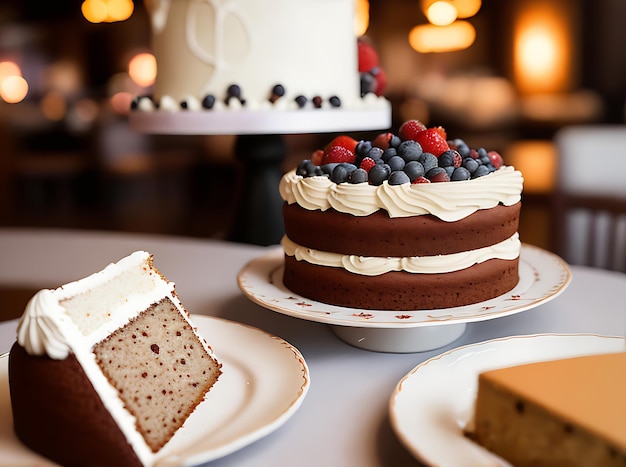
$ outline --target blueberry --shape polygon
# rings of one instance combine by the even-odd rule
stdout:
[[[280,84],[276,84],[273,88],[272,91],[272,95],[274,95],[278,97],[280,97],[284,96],[285,92],[285,90],[284,86]]]
[[[332,171],[330,178],[334,183],[339,184],[347,181],[350,174],[351,173],[358,169],[355,165],[347,163],[339,163]]]
[[[455,169],[453,166],[445,166],[447,167],[443,167],[446,172],[447,173],[449,177],[451,177]]]
[[[421,145],[417,142],[412,140],[407,140],[399,144],[397,148],[397,153],[407,162],[414,160],[418,160],[422,156],[423,152]]]
[[[490,172],[488,167],[484,165],[479,165],[472,175],[472,178],[476,178],[489,174]]]
[[[365,183],[368,182],[368,173],[365,169],[359,168],[357,168],[357,169],[350,173],[348,177],[348,181],[353,184]]]
[[[395,135],[392,135],[389,142],[389,147],[397,148],[401,143],[402,141],[399,136]]]
[[[462,161],[461,155],[455,150],[447,150],[440,155],[438,159],[438,165],[441,167],[453,167],[461,165]]]
[[[355,154],[358,156],[362,157],[366,157],[370,149],[371,150],[372,149],[372,145],[371,141],[361,140],[357,145],[355,149]]]
[[[431,153],[425,152],[419,157],[418,161],[421,162],[424,167],[424,169],[426,173],[433,168],[437,167],[438,165],[438,160],[436,156]]]
[[[202,100],[202,107],[206,109],[212,109],[215,103],[215,96],[208,94]]]
[[[235,97],[236,98],[240,99],[242,94],[241,93],[241,89],[239,85],[235,84],[232,84],[228,87],[227,92],[227,98]]]
[[[376,77],[371,74],[363,71],[360,75],[360,88],[361,96],[365,96],[367,94],[371,92],[375,92],[377,85]]]
[[[339,165],[339,163],[330,163],[320,166],[322,173],[329,175],[331,174],[337,165]]]
[[[311,160],[307,159],[301,162],[298,166],[296,170],[296,174],[305,177],[309,177],[315,175],[316,169],[318,168]]]
[[[390,167],[386,164],[378,164],[374,166],[370,169],[368,178],[370,183],[377,186],[382,184],[384,180],[386,180],[391,172]]]
[[[469,170],[464,167],[459,167],[455,169],[450,177],[452,182],[453,181],[459,181],[466,180],[470,179],[471,175],[469,171]]]
[[[487,164],[491,162],[488,153],[486,149],[481,147],[477,150],[478,154],[479,157],[478,157],[482,164]]]
[[[453,141],[456,146],[457,150],[461,155],[463,158],[468,157],[469,157],[470,153],[470,146],[461,139],[456,139]]]
[[[410,179],[408,175],[403,171],[399,170],[400,171],[392,171],[390,175],[389,176],[388,181],[390,185],[399,185],[403,184],[410,183]]]
[[[401,157],[396,155],[396,156],[391,157],[387,162],[390,167],[392,171],[403,171],[406,164],[403,158]]]
[[[409,176],[411,182],[417,178],[425,175],[424,166],[418,161],[410,161],[405,165],[404,169],[405,173]]]
[[[367,157],[369,157],[376,161],[378,160],[382,160],[383,153],[384,153],[383,149],[377,147],[373,147],[367,152]]]
[[[307,99],[305,96],[301,95],[300,95],[295,98],[295,102],[296,102],[299,108],[303,108],[306,104],[307,103]]]
[[[394,148],[388,147],[390,148],[385,149],[382,155],[382,160],[388,163],[391,158],[394,157],[398,156],[396,149]]]
[[[477,160],[472,158],[473,157],[468,157],[463,160],[462,167],[466,168],[470,173],[474,173],[477,168],[478,168],[480,164]]]
[[[332,107],[340,107],[341,105],[341,101],[339,97],[337,96],[332,96],[329,98],[329,102]]]

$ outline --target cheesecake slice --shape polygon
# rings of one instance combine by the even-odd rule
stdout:
[[[470,435],[475,441],[517,467],[602,466],[626,466],[626,351],[540,362],[487,371],[479,375],[473,430]]]

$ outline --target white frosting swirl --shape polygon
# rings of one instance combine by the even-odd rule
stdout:
[[[53,290],[44,289],[36,293],[28,303],[18,325],[17,334],[17,342],[26,350],[28,354],[41,356],[46,355],[53,359],[60,360],[64,359],[70,354],[70,348],[61,329],[62,321],[68,319],[64,314],[64,309],[53,295]]]
[[[352,214],[356,216],[367,216],[381,209],[386,210],[390,217],[408,217],[418,215],[431,214],[445,221],[452,222],[466,217],[481,209],[489,209],[501,203],[507,207],[520,201],[523,184],[522,174],[509,165],[489,174],[472,180],[443,183],[391,185],[386,181],[380,186],[344,183],[336,184],[325,176],[303,177],[295,174],[295,169],[282,176],[279,188],[281,196],[289,205],[295,203],[308,210],[326,210],[331,207],[340,212]]]
[[[393,271],[403,271],[418,274],[429,274],[454,272],[491,259],[496,259],[512,260],[520,256],[521,244],[517,232],[513,236],[497,244],[478,249],[446,255],[403,257],[369,257],[326,252],[305,247],[297,244],[284,235],[280,243],[288,256],[294,256],[297,260],[328,267],[341,267],[352,273],[367,276],[374,276]]]

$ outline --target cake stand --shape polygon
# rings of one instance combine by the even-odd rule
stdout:
[[[240,199],[231,236],[232,241],[262,245],[278,244],[284,232],[281,207],[283,202],[277,189],[283,173],[281,165],[287,155],[282,135],[356,131],[387,130],[391,125],[391,106],[387,100],[378,97],[375,105],[353,109],[335,108],[280,110],[262,109],[254,110],[200,111],[182,110],[177,112],[132,110],[129,116],[129,122],[132,129],[141,133],[179,135],[238,135],[234,153],[243,166]]]
[[[453,342],[463,334],[468,323],[483,321],[510,315],[534,308],[555,298],[563,292],[571,281],[571,271],[566,262],[554,254],[540,248],[524,244],[521,251],[519,265],[519,282],[514,289],[498,297],[475,304],[445,309],[401,311],[377,310],[366,310],[329,305],[304,298],[295,294],[285,287],[282,282],[284,254],[281,248],[272,248],[265,254],[249,262],[238,274],[238,285],[250,300],[270,310],[297,318],[328,324],[338,337],[349,344],[362,349],[381,352],[404,353],[422,352],[443,347]]]

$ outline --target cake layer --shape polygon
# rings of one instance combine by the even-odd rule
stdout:
[[[385,211],[380,210],[367,216],[355,216],[330,209],[326,211],[304,209],[297,204],[283,204],[283,215],[286,234],[293,242],[316,250],[354,255],[387,257],[430,256],[473,250],[496,244],[510,238],[518,229],[521,201],[511,206],[499,205],[493,208],[480,210],[469,216],[454,222],[446,222],[432,215],[390,218]]]
[[[590,466],[622,466],[626,464],[626,380],[626,352],[613,353],[556,360],[528,364],[488,371],[480,375],[473,430],[469,435],[485,447],[519,467]]]
[[[389,272],[378,276],[364,276],[351,273],[341,268],[324,267],[297,260],[293,257],[285,255],[285,264],[283,283],[288,289],[304,297],[324,303],[355,308],[385,310],[421,310],[456,307],[479,302],[501,295],[513,289],[518,282],[518,259],[510,260],[492,259],[459,271],[440,274],[414,274],[398,271]]]
[[[143,466],[109,412],[105,407],[74,355],[61,360],[53,359],[47,356],[32,356],[16,342],[11,349],[9,359],[10,389],[14,430],[18,438],[31,449],[64,466],[109,467],[113,466],[138,467]]]

